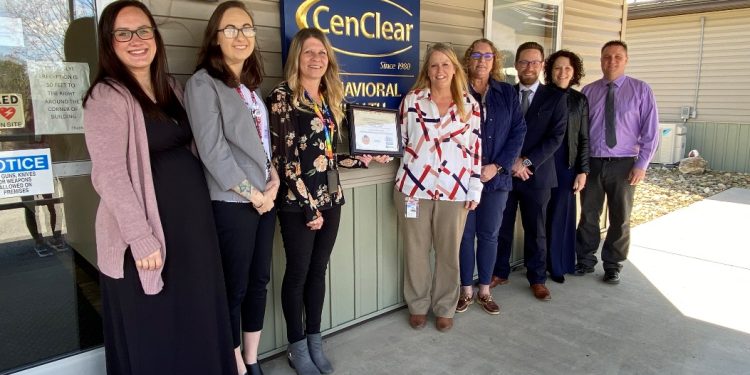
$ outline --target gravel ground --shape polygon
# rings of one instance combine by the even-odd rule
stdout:
[[[631,225],[635,226],[651,220],[733,187],[750,189],[750,173],[734,173],[715,171],[708,171],[700,175],[683,175],[678,169],[652,165],[647,172],[646,180],[637,187],[634,206],[631,217]]]

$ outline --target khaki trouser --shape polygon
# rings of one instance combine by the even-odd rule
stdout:
[[[404,297],[411,314],[427,314],[431,307],[436,316],[450,318],[454,315],[459,296],[459,250],[468,211],[464,207],[465,201],[447,201],[419,200],[418,218],[405,218],[405,195],[394,189],[394,202],[402,234],[405,258]],[[433,275],[430,263],[430,251],[433,247],[435,251],[435,267]]]

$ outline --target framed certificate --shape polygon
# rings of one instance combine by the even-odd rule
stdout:
[[[350,153],[354,155],[368,154],[379,155],[402,156],[403,150],[400,127],[398,120],[398,110],[359,105],[349,105],[347,111],[347,119],[350,126]]]

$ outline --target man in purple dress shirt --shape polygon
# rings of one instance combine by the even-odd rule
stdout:
[[[623,261],[627,258],[630,242],[630,218],[636,185],[645,178],[646,170],[658,144],[658,117],[656,104],[651,88],[644,82],[625,75],[625,70],[628,61],[627,46],[624,42],[617,40],[608,42],[602,47],[600,61],[604,77],[584,87],[582,91],[588,99],[590,108],[590,172],[586,187],[581,194],[581,215],[576,238],[577,263],[575,274],[579,276],[593,272],[597,261],[595,254],[600,244],[600,231],[599,220],[606,195],[610,223],[602,249],[601,256],[605,273],[604,282],[618,285]]]

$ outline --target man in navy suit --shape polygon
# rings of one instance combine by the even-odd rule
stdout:
[[[509,195],[503,216],[498,243],[498,254],[491,286],[507,283],[510,270],[509,262],[516,216],[516,209],[520,206],[524,235],[524,262],[527,269],[527,277],[534,295],[539,300],[547,301],[552,298],[546,286],[546,214],[552,188],[558,186],[553,155],[564,139],[567,120],[567,102],[564,92],[544,85],[539,82],[539,75],[543,71],[544,57],[543,47],[535,42],[526,42],[517,48],[515,64],[520,84],[515,85],[527,126],[527,130],[521,152],[521,156],[517,158],[511,169],[513,177],[513,189]]]

